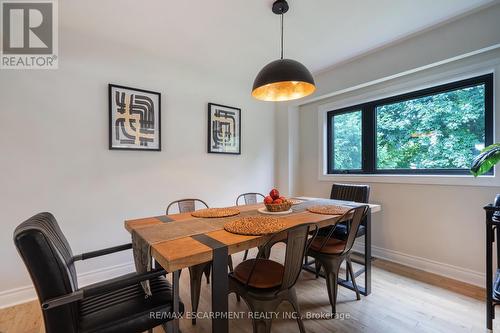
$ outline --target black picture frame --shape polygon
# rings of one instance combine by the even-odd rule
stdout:
[[[241,110],[242,109],[225,105],[213,103],[208,103],[208,108],[207,131],[207,152],[214,154],[220,154],[241,155]],[[237,151],[225,151],[222,147],[218,150],[214,145],[212,140],[214,132],[213,131],[213,120],[212,111],[217,108],[229,110],[234,111],[237,116],[237,123],[234,127],[237,131]]]
[[[148,90],[135,88],[121,85],[113,84],[108,84],[108,109],[109,123],[108,127],[109,135],[109,147],[108,145],[109,150],[118,150],[141,151],[154,151],[158,152],[161,151],[161,93],[159,92]],[[157,139],[152,142],[157,142],[157,147],[149,148],[147,146],[143,147],[135,145],[131,147],[129,143],[122,146],[113,142],[113,135],[117,133],[115,133],[115,126],[113,123],[113,116],[115,111],[113,105],[113,92],[115,89],[120,90],[120,89],[125,90],[152,95],[155,95],[157,99],[157,108],[153,108],[153,115],[155,115],[155,109],[157,109],[157,117],[153,117],[157,120],[157,133],[154,133],[155,139]]]

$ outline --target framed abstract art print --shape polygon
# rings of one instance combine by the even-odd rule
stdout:
[[[238,108],[221,105],[220,104],[208,103],[208,145],[207,149],[208,153],[231,154],[241,154],[241,110]]]
[[[120,150],[128,150],[161,151],[161,93],[111,84],[109,84],[109,149]]]

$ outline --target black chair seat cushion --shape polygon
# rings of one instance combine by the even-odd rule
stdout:
[[[279,287],[282,283],[284,270],[284,266],[274,261],[267,259],[249,259],[239,264],[233,271],[233,277],[241,283],[245,284],[250,274],[255,261],[257,261],[256,265],[248,285],[253,288],[264,289]]]
[[[334,238],[340,240],[347,240],[347,236],[348,234],[347,230],[347,226],[345,222],[343,222],[336,225],[332,238]],[[321,236],[326,237],[330,231],[333,226],[328,226],[330,227],[325,227],[320,229],[317,236]],[[365,226],[361,224],[359,227],[356,237],[360,237],[365,235]]]
[[[150,327],[158,326],[172,318],[167,317],[172,315],[173,307],[171,286],[164,277],[158,277],[150,280],[152,296],[146,298],[143,290],[140,284],[131,285],[124,288],[101,295],[90,297],[83,300],[79,303],[80,318],[80,332],[119,333],[140,332],[147,331]],[[179,306],[181,314],[184,310],[184,306],[181,302]],[[157,311],[162,313],[156,316]],[[155,312],[155,317],[150,314]]]

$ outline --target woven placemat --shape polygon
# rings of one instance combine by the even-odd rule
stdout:
[[[240,214],[240,210],[239,210],[235,208],[207,208],[209,209],[204,209],[193,212],[190,214],[194,217],[203,218],[218,218],[234,216]]]
[[[315,205],[317,206],[312,206],[307,208],[308,211],[314,213],[318,214],[331,215],[341,215],[345,213],[349,210],[349,208],[341,206],[331,205]]]
[[[285,224],[278,219],[273,217],[255,216],[250,216],[248,217],[244,217],[229,222],[224,225],[224,229],[229,232],[236,234],[245,235],[251,235],[256,236],[274,233],[281,230],[285,227]]]

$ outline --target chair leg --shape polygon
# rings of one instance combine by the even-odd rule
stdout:
[[[163,330],[165,333],[169,333],[173,332],[173,328],[172,321],[169,321],[163,324],[162,325]]]
[[[294,288],[291,288],[289,292],[289,299],[288,299],[293,308],[296,314],[296,318],[300,333],[305,333],[305,329],[303,323],[299,305],[297,298],[296,293]]]
[[[247,260],[249,252],[248,250],[245,250],[244,254],[243,261]]]
[[[263,259],[269,259],[271,253],[271,249],[272,245],[275,245],[273,244],[269,246],[263,249],[265,250],[262,251],[262,255],[261,255]],[[259,251],[261,250],[261,247],[258,247]]]
[[[268,300],[264,301],[256,299],[249,297],[243,297],[251,312],[255,314],[265,314],[274,313],[279,305],[283,300],[282,298],[276,298],[272,300]],[[256,333],[270,333],[272,324],[272,318],[252,318],[253,332]]]
[[[234,270],[233,263],[231,255],[229,255],[228,258],[228,265],[230,272],[233,272]],[[241,298],[240,300],[240,296],[237,292],[236,294],[236,297],[238,302],[240,302]]]
[[[272,319],[262,319],[264,320],[255,321],[254,329],[254,333],[271,333]]]
[[[195,314],[198,308],[200,297],[201,287],[201,283],[203,274],[207,269],[207,265],[209,269],[211,264],[212,263],[205,263],[196,265],[189,267],[190,277],[190,288],[191,298],[192,310]],[[192,324],[195,325],[196,323],[196,318],[192,318]]]
[[[321,263],[317,260],[315,260],[315,275],[316,279],[318,278],[321,270]]]
[[[330,259],[322,260],[322,265],[325,271],[328,294],[331,306],[332,306],[332,313],[335,314],[336,312],[336,303],[338,291],[338,275],[341,263],[344,259],[336,258],[334,260]]]
[[[234,271],[232,258],[230,254],[228,257],[228,265],[230,272],[233,272]]]
[[[206,283],[209,284],[210,284],[211,267],[211,264],[206,266],[203,272],[206,278]]]
[[[357,286],[356,280],[354,276],[352,264],[349,254],[346,258],[346,267],[351,277],[352,283],[356,293],[356,297],[358,301],[359,300],[361,299],[359,290]]]

